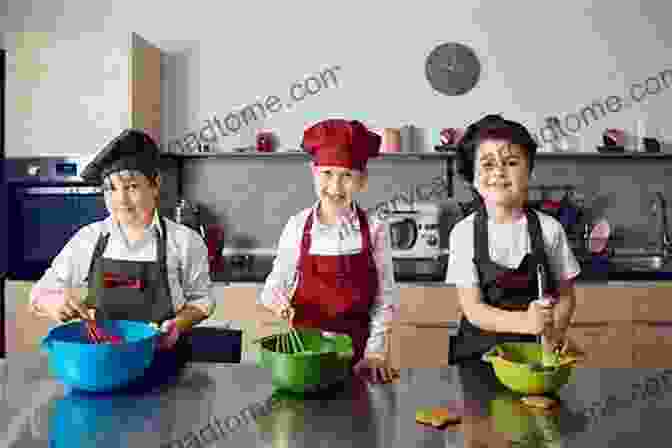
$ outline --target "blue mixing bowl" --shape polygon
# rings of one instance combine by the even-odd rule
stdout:
[[[158,330],[145,323],[130,321],[105,321],[99,324],[106,333],[123,337],[124,344],[93,344],[88,342],[85,323],[78,321],[54,327],[42,341],[42,348],[48,353],[50,369],[63,383],[75,389],[97,392],[114,390],[123,387],[141,376],[153,361],[155,347],[159,334]]]

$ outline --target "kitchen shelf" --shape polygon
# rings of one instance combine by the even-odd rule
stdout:
[[[306,153],[301,151],[277,152],[266,153],[249,150],[244,151],[220,152],[201,153],[179,154],[163,152],[161,156],[165,157],[179,159],[211,159],[228,158],[279,159],[302,159],[309,160],[310,156]],[[371,159],[372,161],[381,160],[411,160],[450,159],[454,157],[454,152],[429,152],[425,153],[382,153],[379,157]]]
[[[302,151],[295,150],[284,152],[272,152],[270,153],[258,152],[252,148],[243,148],[240,151],[236,150],[229,152],[216,152],[181,154],[163,152],[162,157],[177,161],[177,176],[178,196],[182,196],[182,185],[183,173],[185,161],[190,160],[236,159],[289,160],[303,160],[307,161],[311,159],[310,155]],[[376,160],[393,161],[414,161],[437,160],[443,163],[446,177],[448,184],[452,185],[452,178],[453,174],[452,165],[452,161],[455,155],[454,151],[444,151],[420,153],[383,153],[378,157],[371,160],[374,165]],[[449,194],[453,195],[452,188]]]
[[[594,152],[537,152],[536,158],[547,158],[551,159],[558,158],[565,158],[569,159],[576,158],[613,159],[672,159],[672,153],[650,153],[628,152],[601,153],[596,151]]]

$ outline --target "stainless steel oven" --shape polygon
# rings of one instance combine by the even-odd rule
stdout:
[[[84,226],[107,216],[102,190],[100,186],[87,184],[79,176],[87,160],[79,156],[65,157],[11,158],[6,160],[6,169],[8,193],[8,278],[15,280],[36,280],[41,277],[54,258],[77,231]]]

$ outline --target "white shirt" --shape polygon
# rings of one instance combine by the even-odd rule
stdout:
[[[492,217],[488,217],[488,239],[490,256],[493,262],[512,268],[517,268],[525,255],[532,252],[531,241],[527,228],[527,219],[524,214],[512,223],[495,223]],[[478,285],[478,275],[473,261],[474,255],[474,226],[475,212],[454,225],[450,234],[449,243],[450,254],[445,283],[454,284],[459,287],[468,287]],[[573,279],[580,274],[580,267],[569,245],[564,229],[558,220],[547,214],[534,210],[539,218],[545,249],[551,269],[558,281]]]
[[[359,253],[363,247],[358,217],[353,206],[349,213],[341,223],[333,225],[322,224],[317,217],[318,200],[312,208],[308,208],[291,217],[286,224],[279,240],[277,253],[272,271],[268,276],[257,302],[265,306],[275,301],[274,291],[289,302],[297,280],[297,267],[304,227],[309,214],[314,212],[311,230],[311,246],[309,251],[310,255],[343,255]],[[377,270],[379,282],[379,291],[371,308],[370,336],[366,348],[367,352],[380,352],[385,350],[384,332],[388,329],[398,307],[399,300],[394,277],[394,271],[388,225],[383,221],[368,213],[368,222],[370,231],[373,256]]]
[[[101,234],[109,232],[110,236],[103,257],[113,259],[135,261],[157,261],[157,241],[154,228],[162,235],[157,212],[153,221],[146,229],[142,239],[133,243],[129,242],[120,226],[114,222],[111,216],[83,227],[77,232],[56,257],[41,279],[35,285],[31,294],[31,305],[36,313],[43,314],[39,308],[39,289],[88,288],[88,273],[96,244]],[[164,218],[166,229],[166,258],[168,279],[173,306],[176,313],[187,303],[197,307],[209,316],[214,311],[215,302],[211,295],[211,283],[207,249],[203,240],[193,229]]]

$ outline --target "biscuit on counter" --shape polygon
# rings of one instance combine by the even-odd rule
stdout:
[[[551,398],[544,396],[527,396],[520,399],[525,405],[537,408],[549,409],[557,405],[557,401]]]
[[[416,411],[416,422],[433,426],[434,427],[441,427],[447,424],[455,424],[461,422],[461,416],[447,408],[429,408],[425,409],[420,409]]]

